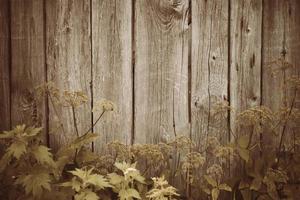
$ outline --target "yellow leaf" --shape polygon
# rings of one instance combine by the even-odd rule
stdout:
[[[19,159],[25,152],[26,154],[27,149],[26,148],[26,144],[23,142],[17,141],[13,143],[8,147],[7,151],[8,153],[9,154],[13,156],[17,159]]]
[[[217,183],[216,180],[212,179],[210,176],[204,175],[204,177],[209,184],[214,187],[217,187]]]
[[[212,196],[212,200],[217,200],[219,196],[220,190],[216,188],[213,188],[211,194]]]
[[[238,141],[237,141],[239,146],[242,148],[245,148],[243,149],[247,148],[247,147],[249,143],[250,138],[249,135],[245,135],[241,136],[239,139],[238,137]]]
[[[35,173],[27,175],[23,175],[18,178],[15,183],[17,184],[21,184],[25,189],[25,191],[27,195],[31,193],[32,195],[36,197],[40,197],[43,191],[43,189],[49,190],[50,192],[51,188],[50,183],[51,182],[49,174],[44,172],[35,172]]]
[[[55,163],[52,157],[53,157],[51,153],[48,151],[51,150],[47,147],[42,145],[38,145],[33,147],[31,152],[34,156],[38,163],[43,164],[49,164],[47,165],[55,167]]]
[[[249,150],[243,148],[239,148],[237,149],[239,154],[241,158],[247,162],[248,162],[250,158],[250,154]]]
[[[225,183],[221,184],[217,187],[221,190],[223,190],[231,192],[232,190],[230,186],[229,186]]]

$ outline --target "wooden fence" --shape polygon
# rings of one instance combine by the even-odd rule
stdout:
[[[95,151],[100,150],[108,141],[117,140],[128,144],[137,143],[155,143],[179,135],[189,136],[198,146],[208,135],[215,135],[223,142],[230,140],[229,126],[235,132],[234,121],[238,112],[257,105],[266,105],[277,111],[282,102],[291,96],[282,86],[289,74],[300,75],[300,0],[190,0],[115,0],[0,0],[0,129],[4,130],[21,123],[25,123],[30,116],[23,105],[30,100],[30,93],[32,88],[47,81],[53,81],[57,87],[63,90],[81,90],[89,96],[89,103],[78,110],[78,126],[81,133],[89,127],[97,117],[90,113],[97,99],[108,99],[116,103],[117,111],[104,116],[103,121],[95,127],[94,131],[101,134],[101,138],[95,143]],[[45,134],[51,147],[55,148],[70,141],[75,135],[71,110],[54,110],[47,99],[40,107]],[[211,112],[213,104],[220,100],[227,100],[236,111],[216,121]],[[267,63],[280,58],[296,66],[273,79]],[[53,112],[57,112],[64,122],[68,134],[57,133],[52,134],[51,130],[55,130],[58,121]]]

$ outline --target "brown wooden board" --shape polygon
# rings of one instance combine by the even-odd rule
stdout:
[[[72,91],[83,91],[89,98],[89,102],[76,109],[76,115],[79,134],[82,134],[91,127],[91,108],[90,104],[91,98],[90,92],[91,70],[91,56],[90,33],[90,2],[85,0],[67,0],[63,1],[55,0],[46,0],[46,9],[47,13],[46,18],[47,44],[47,75],[48,81],[52,81],[61,91],[67,90]],[[49,99],[49,122],[50,146],[55,149],[56,149],[62,145],[69,143],[76,137],[76,133],[73,120],[72,109],[68,107],[54,109],[51,103],[51,99]],[[64,128],[64,132],[59,127],[59,123],[63,123]]]
[[[33,92],[33,88],[45,82],[45,72],[44,37],[44,33],[43,24],[44,26],[43,0],[10,0],[11,26],[11,120],[12,126],[20,124],[32,125],[45,127],[46,122],[45,103],[43,99],[40,104],[34,97]]]
[[[231,0],[230,3],[231,10],[230,11],[230,68],[230,104],[234,111],[230,116],[230,126],[232,131],[231,140],[238,138],[242,135],[248,134],[250,135],[254,130],[248,127],[241,126],[236,123],[238,114],[249,108],[260,106],[261,102],[261,53],[262,43],[261,45],[262,37],[262,1],[252,0]],[[252,137],[258,139],[259,139],[259,135],[257,134]],[[235,164],[234,162],[231,169],[235,169]],[[232,172],[238,174],[238,171],[235,170]]]
[[[300,100],[299,91],[296,95],[293,89],[290,88],[289,79],[294,76],[299,78],[300,68],[300,19],[299,15],[300,9],[300,2],[296,0],[285,1],[277,0],[268,0],[264,2],[264,18],[263,22],[264,26],[263,39],[263,79],[262,104],[272,109],[273,112],[278,112],[282,108],[290,108],[292,104],[299,109],[300,105]],[[270,142],[265,145],[274,145],[279,148],[282,133],[283,135],[281,148],[287,150],[293,147],[294,143],[294,134],[298,131],[299,133],[299,128],[290,128],[295,125],[287,124],[286,128],[276,129],[275,132],[278,136],[271,136],[273,143],[267,140],[264,142]],[[290,64],[291,65],[284,69],[282,64],[280,64],[279,59]]]
[[[7,0],[4,0],[0,1],[0,34],[0,103],[1,101],[0,108],[0,132],[6,130],[10,129],[10,28],[9,1]]]
[[[134,123],[135,130],[134,135],[134,143],[156,143],[160,141],[168,141],[176,135],[186,135],[189,133],[188,116],[188,40],[184,38],[188,28],[187,23],[188,19],[186,13],[188,6],[188,1],[183,0],[176,3],[167,0],[161,1],[156,0],[152,1],[136,1],[135,14],[135,46],[134,97],[135,105],[134,110],[135,114]]]
[[[95,150],[100,151],[106,144],[115,140],[127,144],[131,144],[132,124],[133,96],[132,92],[133,88],[132,65],[132,1],[128,0],[103,0],[105,1],[92,0],[92,44],[93,70],[92,68],[93,103],[96,107],[98,102],[104,99],[112,101],[115,105],[114,112],[106,112],[99,123],[94,127],[94,132],[100,134],[100,138],[95,143]],[[94,123],[102,111],[93,113]]]
[[[200,150],[204,149],[207,137],[214,136],[218,138],[221,143],[229,140],[227,113],[225,109],[223,117],[214,115],[214,111],[216,108],[218,103],[225,103],[228,99],[228,22],[229,18],[228,13],[228,1],[198,1],[194,0],[192,3],[192,59],[191,83],[192,87],[191,95],[192,117],[192,139]]]

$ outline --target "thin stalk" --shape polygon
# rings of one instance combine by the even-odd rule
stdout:
[[[59,116],[58,112],[52,97],[50,93],[48,93],[49,98],[53,108],[54,112],[56,116],[59,120],[59,124],[64,134],[66,135],[66,132],[63,125],[62,121]]]
[[[297,89],[295,89],[294,94],[294,95],[291,106],[290,107],[287,117],[287,120],[285,120],[285,124],[284,124],[280,139],[278,150],[280,152],[282,145],[286,130],[287,126],[288,119],[291,114],[294,107],[295,102],[297,94]]]
[[[106,111],[105,110],[103,111],[102,112],[95,122],[96,123],[92,123],[94,124],[82,135],[85,135],[91,131],[99,121],[102,117]]]
[[[75,111],[75,107],[73,106],[72,105],[72,110],[73,122],[75,129],[77,137],[78,139],[80,137],[79,134],[77,123],[77,120]]]

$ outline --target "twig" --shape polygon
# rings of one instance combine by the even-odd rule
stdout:
[[[85,135],[91,131],[99,121],[101,119],[105,112],[105,110],[103,111],[102,112],[95,122],[96,123],[92,123],[94,124],[82,135]]]
[[[295,102],[297,94],[297,88],[296,90],[295,88],[294,95],[291,106],[290,107],[287,117],[287,120],[285,120],[285,124],[284,124],[280,139],[280,141],[278,151],[280,152],[282,146],[284,135],[285,137],[285,132],[287,131],[285,131],[287,126],[288,118],[291,114],[294,107]]]
[[[62,123],[62,121],[59,116],[57,109],[55,105],[52,97],[50,93],[47,93],[47,94],[49,97],[51,103],[53,107],[54,112],[56,116],[59,120],[59,124],[62,130],[66,137],[66,132]]]
[[[75,129],[77,137],[78,139],[79,137],[79,133],[77,123],[76,115],[75,111],[75,107],[73,105],[72,107],[72,112],[73,118],[73,122]]]

